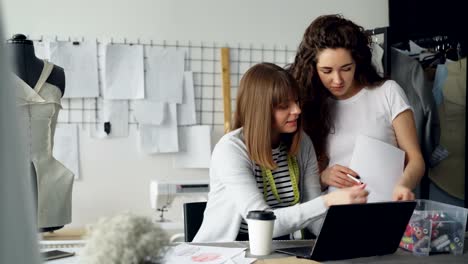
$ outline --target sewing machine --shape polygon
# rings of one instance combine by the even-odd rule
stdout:
[[[182,240],[183,242],[183,232],[184,228],[183,219],[183,204],[187,202],[206,201],[209,188],[208,179],[205,180],[185,180],[181,181],[161,180],[154,180],[150,182],[150,198],[151,208],[156,211],[153,218],[155,223],[156,222],[171,235],[171,241]]]

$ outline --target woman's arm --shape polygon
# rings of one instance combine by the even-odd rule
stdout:
[[[301,169],[302,185],[302,202],[306,202],[315,199],[318,197],[324,201],[322,202],[326,205],[321,194],[322,185],[321,184],[318,162],[314,147],[310,139],[307,135],[303,134],[303,138],[301,143],[301,152],[299,157],[302,163]],[[317,235],[322,225],[323,217],[321,217],[313,221],[307,226],[310,232]]]
[[[396,136],[397,141],[399,148],[405,151],[405,166],[403,174],[394,189],[393,196],[393,200],[407,200],[414,199],[414,195],[412,191],[419,183],[424,173],[425,167],[424,159],[423,159],[418,141],[414,118],[412,111],[408,109],[404,111],[394,118],[392,123]]]
[[[222,192],[234,203],[235,207],[231,209],[233,213],[239,214],[245,219],[248,212],[252,210],[272,210],[267,204],[264,199],[262,191],[258,189],[256,180],[252,170],[252,163],[249,158],[244,147],[231,141],[219,144],[213,153],[212,166],[217,167],[213,172],[215,176],[225,188]],[[320,194],[320,186],[318,180],[318,175],[316,175],[316,187],[309,185],[312,189],[306,191],[316,197],[308,197],[306,202],[283,208],[273,209],[276,217],[273,234],[274,237],[288,234],[305,227],[312,221],[320,217],[326,211],[326,207],[321,197],[317,197],[315,189],[318,189],[318,194]]]

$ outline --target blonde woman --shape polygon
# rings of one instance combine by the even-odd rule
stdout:
[[[223,136],[214,148],[210,169],[210,190],[202,224],[193,242],[213,242],[243,240],[248,240],[248,226],[245,220],[247,213],[252,210],[272,210],[276,216],[273,234],[274,238],[282,238],[304,228],[315,229],[318,221],[330,205],[352,203],[365,203],[368,193],[364,190],[365,186],[355,186],[322,196],[317,163],[314,148],[310,139],[301,130],[299,96],[299,89],[295,79],[281,67],[268,63],[262,63],[254,66],[247,71],[241,80],[238,93],[234,125],[234,130]]]

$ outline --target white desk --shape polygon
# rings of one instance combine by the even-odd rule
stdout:
[[[330,261],[325,263],[385,263],[389,264],[398,263],[419,263],[423,264],[440,263],[459,263],[468,264],[468,239],[465,239],[465,243],[464,254],[456,256],[451,254],[446,254],[434,255],[427,257],[421,257],[413,256],[412,253],[400,249],[394,254],[382,256],[378,256],[338,261]],[[73,264],[78,263],[79,257],[79,252],[82,246],[75,246],[77,247],[63,248],[60,250],[77,252],[77,256],[54,260],[45,263],[52,264]],[[299,241],[273,241],[273,249],[279,248],[303,246],[309,245],[311,241],[304,240]],[[197,243],[197,245],[232,247],[244,247],[248,248],[248,242],[230,242],[228,243]],[[259,260],[275,259],[280,260],[289,256],[279,253],[273,253],[270,255],[262,258],[256,257]],[[246,257],[254,257],[250,255],[248,249],[247,252]],[[260,263],[262,261],[256,261],[256,263]],[[287,264],[292,262],[283,262]]]
[[[468,264],[468,239],[465,240],[464,254],[456,256],[451,254],[445,254],[433,255],[426,257],[413,256],[412,253],[398,248],[397,253],[389,255],[361,258],[338,261],[329,261],[325,263],[389,263],[419,263],[423,264],[440,263],[459,263]],[[300,241],[273,241],[273,249],[279,248],[296,247],[310,245],[311,242],[306,240]],[[233,247],[248,247],[248,242],[231,242],[229,243],[198,243],[198,245],[207,245]],[[258,259],[265,259],[284,258],[288,255],[278,253],[274,253],[263,258],[255,257]],[[246,256],[247,257],[252,257],[248,250]]]

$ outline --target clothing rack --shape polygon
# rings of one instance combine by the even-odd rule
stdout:
[[[465,56],[466,56],[466,47],[461,46],[462,41],[459,39],[455,39],[448,35],[439,35],[441,34],[435,36],[415,39],[411,39],[417,44],[425,48],[428,48],[433,51],[439,53],[440,56],[443,56],[441,63],[445,63],[445,58],[451,58],[447,56],[449,51],[451,50],[456,52],[456,59],[458,60]],[[468,208],[468,175],[466,167],[465,168],[464,205],[465,208]],[[465,151],[468,147],[468,139],[465,128]],[[429,185],[430,181],[427,180],[427,197],[428,199],[429,193]],[[468,164],[468,157],[465,153],[465,166]],[[465,125],[468,120],[467,112],[465,112]],[[468,82],[467,82],[465,87],[468,87]],[[468,103],[468,99],[466,102]]]
[[[460,59],[466,56],[466,39],[464,39],[458,35],[449,34],[450,30],[445,33],[439,32],[436,34],[427,34],[427,36],[423,36],[418,33],[408,34],[403,42],[399,42],[393,43],[391,40],[389,43],[390,45],[400,49],[409,49],[409,40],[410,40],[423,47],[431,50],[437,53],[434,58],[440,58],[440,62],[444,63],[446,58],[452,59],[453,58]],[[429,199],[430,195],[430,185],[431,181],[428,176],[428,166],[426,166],[426,171],[420,183],[420,198],[425,199]],[[463,204],[465,208],[468,208],[468,174],[467,167],[465,168],[464,199]],[[466,155],[466,151],[468,148],[468,135],[465,133],[465,167],[468,163],[468,156]],[[468,113],[465,111],[465,124],[468,123]],[[468,80],[465,86],[468,87]],[[453,53],[448,54],[449,51]],[[468,103],[467,99],[465,103]]]

